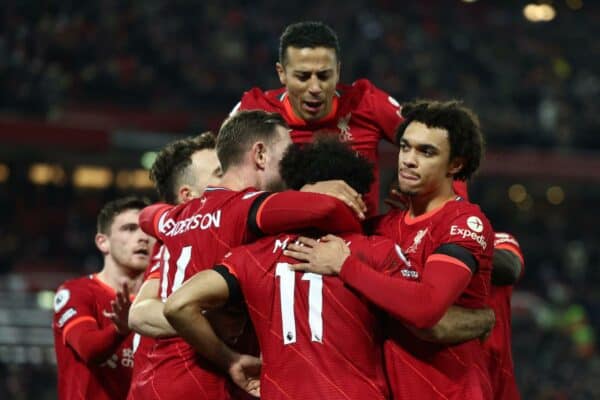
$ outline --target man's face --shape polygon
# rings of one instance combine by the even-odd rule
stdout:
[[[144,233],[140,228],[138,222],[139,209],[130,209],[122,212],[115,217],[111,226],[109,235],[107,235],[108,249],[108,253],[119,266],[136,271],[144,271],[149,263],[151,250],[154,243],[155,239]]]
[[[444,185],[452,185],[452,179],[449,175],[450,171],[449,157],[450,153],[450,147],[447,130],[440,128],[431,128],[420,122],[413,121],[408,125],[400,142],[400,148],[398,160],[398,180],[401,193],[409,195],[425,195],[436,192]]]
[[[265,167],[265,171],[264,188],[260,188],[269,191],[279,191],[285,189],[285,185],[279,171],[279,164],[286,150],[292,143],[288,129],[281,126],[277,126],[277,134],[275,139],[268,145],[268,156],[267,163]]]
[[[331,111],[333,99],[339,78],[340,66],[334,49],[322,47],[310,48],[302,48],[288,47],[286,51],[287,57],[284,65],[277,63],[277,70],[281,83],[286,86],[290,102],[295,113],[306,122],[315,121],[325,116]]]
[[[189,168],[190,168],[191,179],[194,183],[191,188],[192,193],[190,197],[200,197],[203,193],[206,187],[210,185],[214,185],[218,184],[222,176],[221,167],[215,149],[204,149],[195,152],[191,157],[192,163]]]

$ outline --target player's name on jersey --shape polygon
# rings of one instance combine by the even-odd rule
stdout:
[[[191,230],[197,229],[206,230],[212,228],[219,228],[221,224],[221,210],[213,211],[215,212],[202,214],[200,213],[179,221],[176,221],[171,218],[167,218],[167,213],[163,214],[160,219],[158,225],[159,231],[165,235],[170,237],[182,234]]]

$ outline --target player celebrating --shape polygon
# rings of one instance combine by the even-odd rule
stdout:
[[[169,204],[179,204],[202,195],[207,185],[215,184],[220,180],[221,171],[215,148],[215,135],[211,132],[206,132],[196,137],[181,139],[168,144],[159,153],[150,171],[151,178],[155,184],[160,197]],[[143,335],[135,353],[135,361],[131,385],[128,397],[129,400],[148,398],[154,395],[148,384],[154,371],[153,358],[150,353],[156,337],[176,336],[176,333],[163,316],[163,304],[159,292],[160,288],[159,283],[163,268],[161,268],[165,250],[161,242],[157,241],[153,254],[151,266],[146,272],[143,284],[130,309],[128,322],[131,329]]]
[[[54,300],[54,314],[53,327],[58,368],[58,396],[60,400],[81,399],[103,399],[112,400],[125,399],[129,387],[133,362],[132,337],[126,322],[130,304],[130,293],[135,293],[140,284],[144,271],[148,265],[154,239],[142,232],[138,224],[138,212],[148,204],[144,201],[131,196],[107,203],[99,213],[97,224],[96,245],[104,257],[104,267],[99,273],[67,281],[59,287]]]
[[[453,180],[469,178],[478,168],[483,150],[483,140],[477,119],[469,110],[454,102],[422,101],[404,108],[405,121],[399,129],[400,148],[398,166],[399,189],[408,197],[408,209],[395,210],[374,221],[375,232],[391,238],[397,242],[407,265],[401,274],[405,279],[426,284],[421,285],[392,278],[374,270],[349,253],[343,241],[330,236],[324,244],[307,239],[304,246],[290,246],[289,253],[311,263],[294,265],[294,269],[323,273],[338,273],[344,281],[397,319],[388,328],[390,336],[385,345],[386,367],[394,398],[401,399],[427,398],[454,399],[489,399],[492,395],[481,343],[473,340],[452,347],[426,342],[415,336],[404,324],[420,328],[432,326],[441,318],[451,304],[472,308],[484,307],[489,295],[493,232],[489,223],[479,208],[456,195],[453,190]]]
[[[291,141],[286,123],[279,114],[256,111],[244,111],[226,120],[219,132],[216,149],[224,173],[219,187],[207,187],[203,196],[174,207],[160,204],[147,208],[140,217],[140,223],[146,231],[160,239],[166,245],[164,271],[161,281],[161,292],[167,297],[181,286],[183,282],[201,270],[212,267],[231,247],[254,240],[262,234],[270,234],[289,229],[299,229],[312,226],[319,228],[327,227],[339,231],[360,231],[360,225],[352,210],[335,198],[316,193],[292,192],[269,193],[264,190],[282,187],[278,168],[280,159]],[[217,399],[226,398],[223,376],[207,361],[199,358],[192,348],[180,338],[159,339],[152,356],[161,357],[153,372],[152,385],[154,395],[166,399],[178,399],[190,394],[196,398]],[[309,190],[322,190],[329,193],[338,189],[337,195],[357,208],[355,191],[339,181],[310,185]]]
[[[320,22],[301,22],[287,26],[280,39],[279,61],[276,65],[276,70],[283,88],[264,92],[256,87],[245,93],[233,112],[240,110],[260,109],[277,112],[283,115],[291,130],[292,140],[296,143],[310,142],[316,132],[325,132],[333,134],[350,144],[352,148],[374,163],[375,179],[365,200],[369,215],[376,215],[378,204],[379,176],[377,163],[378,157],[378,143],[382,138],[394,143],[396,130],[402,120],[399,104],[390,96],[376,87],[366,79],[357,80],[351,85],[340,84],[340,47],[336,33],[328,26]]]
[[[491,292],[489,303],[496,315],[496,323],[489,337],[484,343],[490,376],[494,394],[494,399],[515,400],[521,399],[515,379],[511,345],[511,307],[510,302],[513,286],[522,276],[524,269],[524,260],[519,244],[511,234],[498,232],[495,234]]]
[[[282,254],[283,249],[298,236],[294,234],[281,234],[235,249],[223,259],[223,265],[199,274],[170,297],[164,310],[176,329],[200,352],[226,369],[239,355],[229,349],[215,337],[202,312],[225,304],[236,303],[242,291],[260,341],[263,364],[260,391],[262,397],[272,399],[282,398],[373,399],[387,398],[387,386],[382,372],[381,337],[377,315],[361,296],[346,287],[339,279],[312,274],[294,274],[290,265],[294,260]],[[360,192],[367,191],[372,178],[371,165],[342,143],[329,140],[318,140],[309,145],[290,149],[281,162],[282,174],[289,187],[301,187],[304,183],[324,179],[343,178]],[[381,237],[367,237],[356,234],[344,234],[344,238],[351,250],[370,262],[386,275],[399,275],[404,262],[392,241]],[[256,383],[251,376],[242,375],[238,384],[256,391]],[[480,336],[491,326],[480,324],[479,331],[458,341]],[[452,332],[462,328],[454,323],[450,325]]]

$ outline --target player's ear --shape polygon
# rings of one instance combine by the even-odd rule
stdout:
[[[253,144],[252,149],[252,155],[253,161],[255,165],[258,169],[264,170],[266,166],[267,158],[267,147],[264,142],[258,141]]]
[[[277,62],[276,65],[276,71],[277,73],[281,84],[285,86],[287,83],[284,66],[279,62]]]
[[[464,166],[466,160],[462,157],[455,157],[454,159],[450,161],[448,169],[447,176],[453,176],[460,172]]]
[[[95,237],[95,243],[100,252],[105,255],[109,253],[110,251],[110,244],[107,235],[102,233],[97,233]]]
[[[192,189],[189,185],[183,185],[179,187],[177,195],[178,195],[178,199],[179,203],[182,203],[187,201],[193,198],[194,197],[194,193]]]

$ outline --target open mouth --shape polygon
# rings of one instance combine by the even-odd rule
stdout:
[[[303,101],[302,104],[303,104],[303,108],[310,113],[316,113],[320,111],[324,104],[324,102],[322,101]]]
[[[141,248],[143,249],[138,249],[134,251],[134,254],[139,255],[147,256],[149,255],[149,251],[146,249],[145,249]]]

